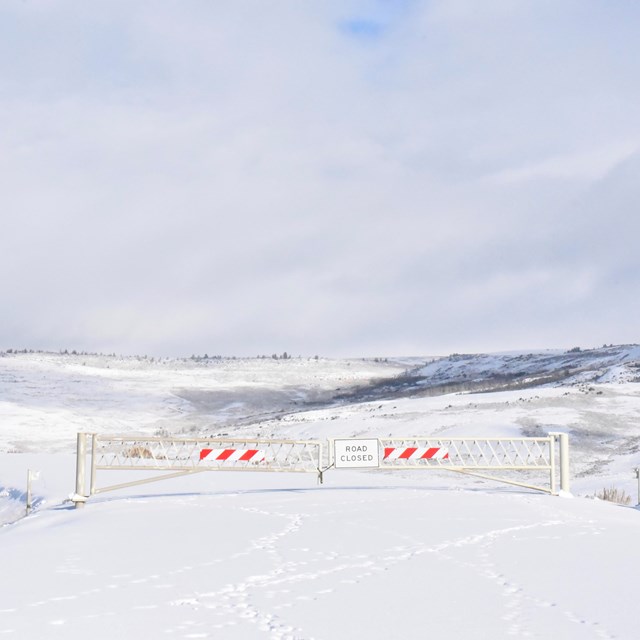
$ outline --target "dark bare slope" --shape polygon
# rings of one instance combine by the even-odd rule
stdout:
[[[488,392],[523,389],[549,384],[569,385],[587,382],[596,383],[610,381],[615,374],[629,381],[640,381],[640,347],[636,345],[623,345],[587,350],[574,349],[566,352],[550,351],[539,353],[497,354],[493,355],[477,354],[454,354],[411,369],[391,379],[379,380],[336,395],[333,401],[345,403],[382,400],[413,396],[430,396],[466,392]]]

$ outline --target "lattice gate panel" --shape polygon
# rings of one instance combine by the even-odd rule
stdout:
[[[556,474],[555,451],[556,438],[560,437],[561,459],[561,487],[568,492],[568,460],[566,436],[562,434],[552,434],[545,438],[437,438],[425,437],[403,438],[380,438],[382,452],[380,469],[436,469],[447,470],[556,494]]]
[[[309,472],[317,473],[322,459],[322,446],[320,442],[309,441],[230,439],[185,439],[110,437],[94,435],[92,445],[93,462],[95,470],[125,470],[129,469],[148,470],[243,470]]]
[[[553,438],[505,438],[483,439],[462,438],[444,439],[426,437],[422,438],[380,438],[383,454],[381,461],[381,468],[419,468],[440,467],[449,469],[516,470],[551,470],[553,463]]]

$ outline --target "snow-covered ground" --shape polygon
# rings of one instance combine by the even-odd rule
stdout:
[[[434,361],[227,360],[202,363],[38,354],[0,356],[0,589],[0,637],[23,639],[180,638],[317,639],[454,637],[475,639],[526,638],[638,638],[634,578],[640,570],[640,513],[635,509],[588,498],[596,491],[612,485],[637,499],[633,468],[640,466],[640,391],[637,347],[619,347],[596,352],[460,356]],[[334,437],[543,435],[552,430],[570,433],[573,499],[555,497],[459,475],[418,471],[328,471],[321,486],[313,474],[234,473],[217,471],[101,494],[76,511],[65,499],[75,486],[75,432],[80,430],[124,434],[237,435],[320,439]],[[464,383],[470,380],[510,386],[492,392],[432,394],[434,385]],[[27,468],[39,473],[33,484],[34,510],[24,518]],[[526,377],[548,378],[543,385],[522,384]],[[401,393],[403,377],[413,380],[405,395]],[[550,382],[552,371],[565,372]]]

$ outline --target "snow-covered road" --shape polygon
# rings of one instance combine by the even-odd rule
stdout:
[[[575,639],[636,637],[634,576],[640,571],[640,517],[636,510],[591,500],[558,498],[469,481],[452,487],[446,476],[337,471],[326,474],[326,484],[318,487],[314,476],[216,472],[98,497],[78,511],[51,501],[35,514],[1,530],[0,636],[24,639],[139,638],[239,638],[298,639],[443,637],[489,639],[521,637]]]

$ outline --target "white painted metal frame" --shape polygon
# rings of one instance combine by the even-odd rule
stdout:
[[[317,473],[321,477],[320,465],[323,458],[323,448],[321,443],[316,441],[274,440],[220,438],[178,438],[115,436],[108,436],[91,433],[77,433],[76,491],[72,499],[79,507],[91,496],[104,492],[206,471],[247,471]],[[109,486],[97,487],[97,474],[101,471],[159,471],[163,474]],[[208,450],[239,450],[249,452],[260,452],[259,456],[253,456],[249,459],[212,459],[203,454]],[[87,455],[90,461],[89,465],[90,489],[86,493]]]
[[[404,438],[380,438],[382,450],[380,469],[437,469],[457,472],[556,494],[556,442],[560,446],[560,482],[562,491],[569,493],[569,474],[568,435],[563,433],[552,433],[546,438],[442,438],[426,437]],[[445,449],[449,452],[447,458],[437,457],[426,459],[393,459],[385,458],[385,450],[390,448],[408,448]],[[503,472],[501,471],[520,472],[527,476],[529,472],[542,472],[550,478],[548,487],[480,472]]]

